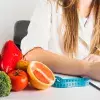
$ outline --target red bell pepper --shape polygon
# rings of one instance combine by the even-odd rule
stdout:
[[[15,69],[17,62],[22,59],[22,53],[21,52],[17,47],[13,41],[10,40],[6,42],[2,50],[1,54],[0,65],[0,69],[6,72],[7,73]]]

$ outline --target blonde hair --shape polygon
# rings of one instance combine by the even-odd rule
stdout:
[[[77,1],[79,0],[56,0],[57,2],[57,6],[62,6],[62,10],[63,12],[62,17],[62,21],[61,21],[65,28],[64,37],[63,36],[64,42],[64,49],[70,56],[74,56],[72,55],[77,54],[78,42],[78,26],[79,22],[77,8]],[[95,49],[96,46],[100,44],[100,0],[93,0],[94,16],[95,22],[94,27],[93,34],[92,38],[91,43],[90,53],[93,53]]]

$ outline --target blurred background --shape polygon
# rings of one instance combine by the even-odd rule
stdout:
[[[38,0],[0,0],[0,51],[2,47],[5,42],[10,39],[13,39],[14,31],[14,26],[16,22],[16,21],[21,20],[30,20],[31,17],[33,13],[35,7],[38,2]]]

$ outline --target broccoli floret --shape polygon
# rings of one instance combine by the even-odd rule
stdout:
[[[8,96],[10,93],[12,87],[10,78],[9,77],[5,72],[1,71],[0,72],[0,97]]]

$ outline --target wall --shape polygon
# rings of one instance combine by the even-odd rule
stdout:
[[[29,20],[31,17],[34,10],[35,5],[37,2],[37,0],[0,0],[0,51],[2,47],[5,42],[6,41],[10,39],[13,39],[14,31],[14,25],[16,21],[21,20]]]

